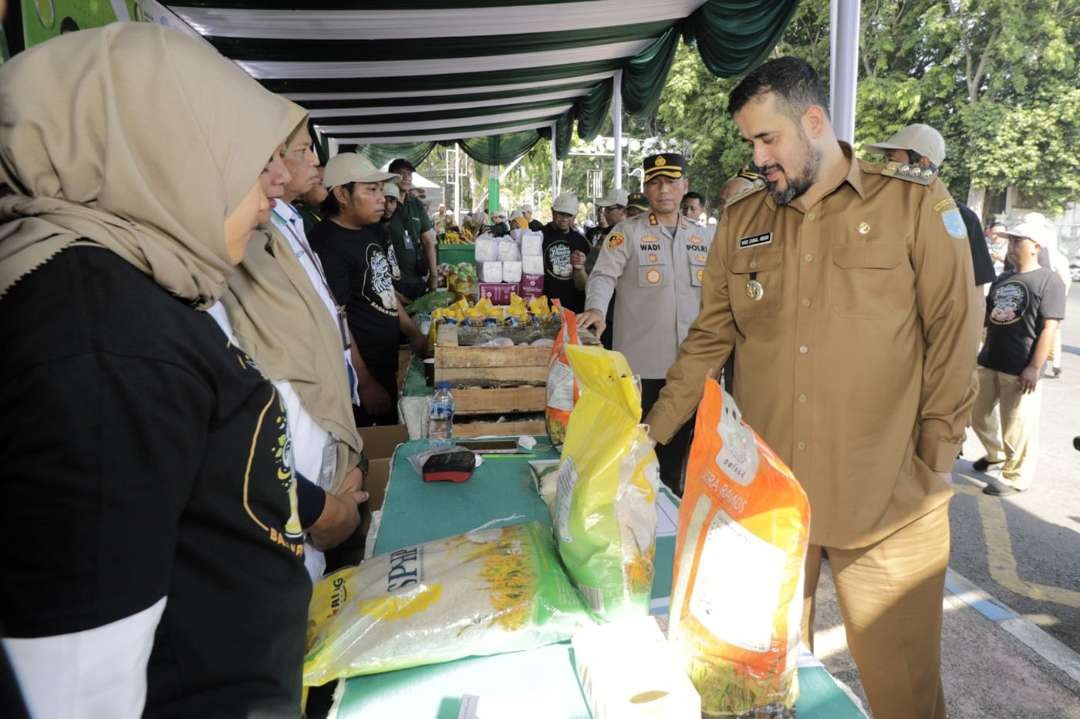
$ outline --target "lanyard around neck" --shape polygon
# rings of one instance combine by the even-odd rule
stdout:
[[[294,229],[291,222],[273,209],[271,214],[282,222],[286,227],[289,233],[301,247],[302,251],[313,265],[330,299],[336,310],[340,334],[344,345],[344,349],[348,350],[351,344],[346,317],[345,307],[335,301],[335,296],[330,287],[321,264],[310,249],[305,237],[301,237]]]

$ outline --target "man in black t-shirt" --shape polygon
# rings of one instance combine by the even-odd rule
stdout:
[[[575,193],[561,193],[553,204],[553,221],[543,228],[544,291],[549,300],[559,299],[562,306],[578,314],[584,309],[586,277],[585,264],[589,248],[587,240],[573,228],[573,221],[578,209],[578,200]]]
[[[394,289],[391,264],[387,255],[384,230],[380,223],[385,205],[382,182],[397,177],[377,170],[367,158],[355,153],[343,153],[328,161],[324,182],[330,192],[322,207],[324,219],[312,232],[310,242],[320,259],[336,301],[345,306],[349,329],[353,337],[353,359],[357,372],[361,406],[356,413],[357,426],[396,424],[398,344],[400,333],[404,333],[416,351],[422,351],[424,341],[415,325],[398,302]]]
[[[1001,464],[1001,481],[990,478],[984,493],[999,497],[1030,488],[1035,471],[1038,446],[1038,429],[1041,394],[1039,380],[1065,309],[1065,288],[1059,277],[1052,270],[1038,266],[1039,250],[1051,242],[1054,228],[1046,224],[1025,221],[1009,232],[1009,258],[1017,271],[1004,273],[990,286],[986,308],[986,339],[978,358],[979,388],[972,414],[972,427],[986,450],[986,456],[973,463],[975,469],[984,473],[991,465]],[[994,414],[995,406],[1000,410],[1000,428]]]

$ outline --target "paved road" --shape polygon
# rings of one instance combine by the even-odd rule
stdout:
[[[1002,499],[981,494],[984,477],[972,470],[971,461],[982,456],[981,445],[971,435],[953,472],[957,497],[951,505],[952,555],[946,593],[942,646],[942,673],[950,719],[1080,719],[1080,453],[1072,448],[1072,438],[1080,433],[1080,282],[1070,295],[1064,332],[1063,376],[1044,383],[1038,472],[1031,490]],[[820,586],[814,650],[829,670],[865,702],[865,696],[846,643],[830,579],[824,575]]]
[[[1000,499],[981,494],[984,476],[972,470],[971,462],[984,455],[982,447],[970,431],[963,457],[953,470],[958,494],[951,507],[952,533],[952,568],[1072,648],[1080,653],[1080,453],[1073,448],[1072,439],[1080,434],[1080,283],[1074,283],[1068,302],[1063,338],[1064,347],[1061,378],[1044,380],[1037,477],[1030,491]]]

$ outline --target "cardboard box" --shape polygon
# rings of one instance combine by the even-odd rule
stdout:
[[[398,445],[409,440],[407,427],[403,424],[398,425],[371,427],[362,427],[357,430],[364,444],[364,451],[369,460],[390,458]]]
[[[491,283],[481,282],[479,285],[479,298],[487,298],[495,305],[509,305],[511,293],[518,293],[520,286],[516,283]]]
[[[526,299],[542,295],[544,294],[544,277],[542,274],[538,275],[523,274],[521,284],[521,296]]]

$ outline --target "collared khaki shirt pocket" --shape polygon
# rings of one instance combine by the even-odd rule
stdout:
[[[911,304],[913,296],[913,277],[905,246],[895,241],[877,240],[873,241],[836,244],[831,247],[832,259],[828,282],[829,302],[833,312],[842,317],[876,319],[903,311]]]
[[[740,322],[745,319],[775,316],[779,311],[781,304],[783,277],[783,254],[778,248],[767,251],[748,250],[736,251],[728,266],[728,291],[731,307],[736,320]]]
[[[639,287],[645,288],[662,287],[670,286],[672,282],[671,268],[667,266],[662,250],[640,245],[637,248],[638,274]]]

